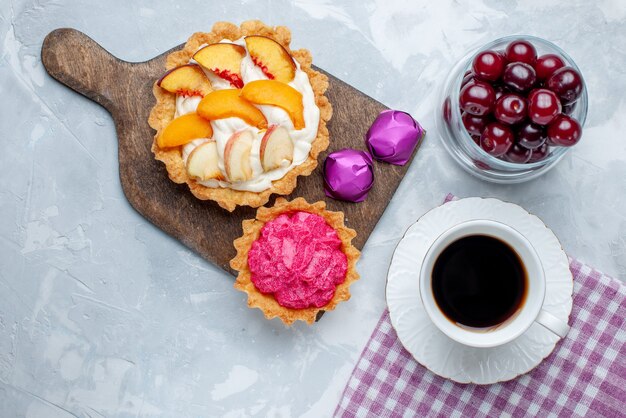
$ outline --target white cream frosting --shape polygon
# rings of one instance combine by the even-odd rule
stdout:
[[[233,182],[216,180],[200,181],[203,186],[214,188],[221,187],[244,191],[261,192],[271,187],[271,182],[281,178],[294,167],[303,163],[308,157],[312,142],[316,138],[319,122],[320,112],[315,102],[315,96],[306,73],[302,71],[298,62],[294,60],[296,64],[295,78],[288,84],[302,94],[303,100],[305,128],[299,130],[295,130],[292,122],[286,111],[279,107],[270,105],[255,105],[264,115],[269,125],[279,125],[284,127],[288,132],[294,144],[294,153],[292,162],[285,160],[279,168],[266,172],[262,169],[260,157],[260,146],[264,131],[261,131],[236,117],[210,121],[213,131],[213,138],[217,144],[219,156],[219,168],[223,176],[227,178],[224,166],[224,149],[229,138],[237,131],[248,130],[253,134],[254,138],[250,159],[253,174],[252,179],[244,182]],[[240,70],[244,84],[251,81],[268,79],[259,67],[255,65],[246,49],[246,54],[242,61]],[[201,99],[197,96],[191,97],[176,96],[176,117],[195,111]],[[209,70],[205,70],[214,90],[233,88],[229,82],[217,76]],[[183,147],[183,159],[185,164],[190,153],[198,146],[209,139],[205,138],[192,141]],[[224,40],[220,42],[231,42],[246,47],[245,41],[243,37],[235,41]]]

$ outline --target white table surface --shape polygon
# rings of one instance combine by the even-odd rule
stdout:
[[[492,196],[519,204],[543,219],[554,230],[568,253],[619,279],[626,280],[626,134],[626,4],[620,0],[552,2],[544,0],[499,2],[370,0],[365,2],[305,1],[190,1],[184,2],[111,0],[107,2],[4,0],[0,3],[0,330],[0,416],[56,417],[77,416],[327,416],[332,413],[349,375],[384,307],[385,274],[393,250],[406,228],[450,192],[460,196]],[[392,108],[408,110],[429,130],[427,139],[364,250],[359,266],[363,278],[353,287],[353,298],[312,327],[298,325],[290,329],[246,307],[245,295],[232,289],[233,279],[154,227],[132,209],[123,196],[118,176],[116,136],[112,120],[104,109],[61,85],[46,75],[40,60],[41,41],[49,31],[62,26],[81,29],[117,56],[130,61],[147,60],[182,42],[194,31],[208,30],[218,19],[239,22],[251,17],[292,27],[293,46],[311,49],[316,64]],[[525,33],[544,37],[564,48],[579,63],[589,87],[590,108],[582,142],[549,174],[523,185],[497,186],[468,177],[445,153],[434,124],[437,87],[455,60],[469,48],[501,36]]]

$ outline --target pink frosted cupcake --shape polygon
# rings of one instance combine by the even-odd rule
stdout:
[[[357,232],[344,226],[343,213],[327,211],[324,202],[308,203],[301,197],[289,202],[279,197],[273,207],[257,209],[256,219],[243,221],[243,236],[233,242],[237,250],[237,255],[230,263],[231,267],[239,273],[234,287],[248,294],[248,306],[262,310],[268,319],[278,317],[288,326],[298,319],[312,324],[320,312],[334,309],[338,303],[350,298],[349,285],[359,278],[355,266],[360,253],[350,244]]]

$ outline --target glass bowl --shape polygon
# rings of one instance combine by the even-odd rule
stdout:
[[[526,35],[517,35],[500,38],[483,46],[469,51],[453,68],[446,79],[442,87],[439,100],[440,106],[436,116],[437,127],[442,137],[445,148],[461,167],[470,173],[482,179],[497,183],[517,183],[527,181],[537,177],[549,170],[557,164],[571,148],[561,147],[551,147],[551,151],[545,159],[536,162],[523,164],[504,161],[490,155],[474,142],[464,127],[461,118],[461,111],[459,105],[459,95],[462,81],[465,73],[471,69],[472,61],[477,53],[487,50],[504,50],[511,41],[522,39],[531,42],[537,50],[538,56],[549,53],[556,54],[562,58],[566,65],[581,73],[574,61],[562,49],[550,42],[537,37]],[[581,96],[574,104],[573,111],[569,114],[584,127],[587,114],[588,102],[587,89],[583,78],[583,90]]]

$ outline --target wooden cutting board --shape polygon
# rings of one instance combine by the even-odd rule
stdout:
[[[230,214],[213,202],[197,200],[189,191],[186,185],[177,185],[169,180],[164,165],[154,159],[151,149],[154,133],[146,121],[155,102],[152,92],[153,83],[165,72],[166,56],[181,45],[146,62],[132,63],[116,58],[83,33],[73,29],[56,29],[45,38],[42,48],[42,61],[48,73],[63,84],[100,104],[110,112],[115,123],[119,145],[119,173],[124,193],[132,206],[154,224],[211,262],[232,274],[228,261],[237,254],[231,242],[241,235],[241,221],[254,217],[256,209],[240,207]],[[317,67],[316,69],[328,75],[330,84],[326,94],[333,107],[333,116],[328,125],[331,143],[327,152],[321,154],[318,167],[310,176],[298,178],[298,186],[288,199],[301,196],[310,202],[325,200],[329,209],[344,212],[347,224],[359,233],[353,243],[358,249],[362,248],[381,216],[408,168],[382,163],[374,163],[375,183],[365,202],[355,204],[337,201],[326,197],[324,193],[321,166],[328,152],[346,148],[365,149],[363,136],[372,122],[385,106]],[[272,204],[276,196],[267,203]]]

